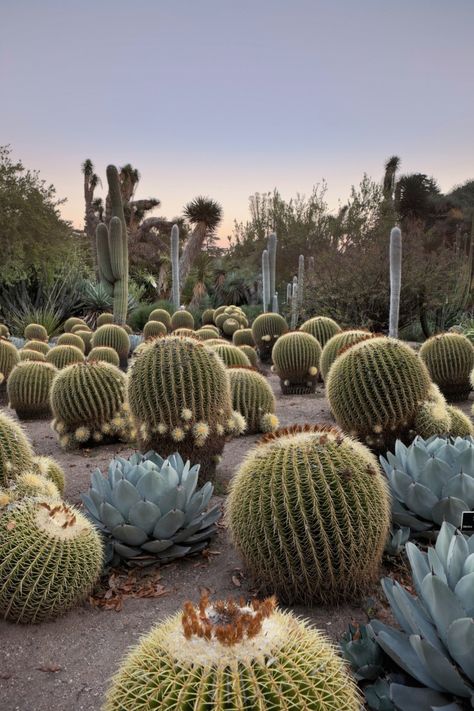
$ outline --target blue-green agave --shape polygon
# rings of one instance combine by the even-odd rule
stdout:
[[[147,565],[158,562],[164,562],[195,553],[205,548],[216,531],[216,523],[221,515],[220,507],[216,506],[206,511],[213,492],[213,485],[208,481],[201,489],[196,490],[199,472],[199,465],[192,466],[188,460],[185,464],[178,452],[164,459],[152,451],[143,455],[135,452],[128,460],[117,456],[110,462],[107,478],[97,469],[91,474],[91,486],[87,494],[82,495],[83,502],[89,516],[103,534],[110,549],[108,559],[120,558],[137,565]]]

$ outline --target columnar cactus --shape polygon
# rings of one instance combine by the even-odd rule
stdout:
[[[252,367],[257,368],[258,366],[258,358],[257,353],[254,347],[246,345],[237,346],[247,357]]]
[[[194,329],[194,317],[190,312],[183,309],[180,309],[173,314],[171,318],[171,330],[174,331],[179,328],[183,328]]]
[[[237,346],[246,345],[254,347],[255,343],[252,333],[252,328],[244,328],[237,331],[233,334],[232,339],[233,345]]]
[[[381,473],[377,460],[368,449],[332,428],[306,425],[297,426],[268,435],[249,454],[232,481],[227,506],[228,521],[233,539],[248,568],[258,581],[259,587],[276,593],[281,600],[290,603],[335,603],[340,600],[354,598],[367,590],[377,577],[390,523],[390,503],[386,479]]]
[[[177,450],[184,460],[188,459],[200,465],[206,477],[216,464],[216,457],[222,453],[227,434],[238,434],[244,426],[241,416],[233,414],[229,383],[225,367],[216,353],[197,339],[170,336],[157,339],[146,346],[137,359],[130,374],[128,386],[128,398],[131,412],[136,428],[139,447],[142,453],[152,449],[167,457]]]
[[[30,350],[35,350],[45,355],[49,352],[50,348],[49,344],[42,341],[30,340],[31,341],[26,341],[24,347]]]
[[[167,331],[171,331],[171,315],[164,309],[158,308],[151,311],[148,320],[149,322],[154,321],[160,322],[165,325]]]
[[[276,291],[276,259],[277,241],[277,237],[275,233],[270,233],[268,240],[268,246],[269,268],[269,306],[270,310],[273,310],[273,301]]]
[[[179,230],[178,225],[174,224],[172,228],[171,235],[171,243],[170,248],[172,272],[172,299],[173,305],[176,310],[180,308],[180,289],[179,266]]]
[[[20,356],[16,347],[9,341],[1,337],[0,338],[0,385],[5,384],[11,372],[16,364],[20,362]]]
[[[374,337],[369,331],[353,329],[337,333],[328,340],[323,348],[320,361],[321,374],[324,381],[326,381],[331,365],[336,359],[340,353],[344,351],[347,347],[359,342]]]
[[[260,314],[254,321],[252,325],[252,333],[260,359],[264,362],[271,360],[273,347],[277,339],[282,335],[288,331],[288,325],[285,319],[280,314]]]
[[[48,334],[46,328],[39,324],[31,323],[26,326],[24,332],[24,336],[26,340],[35,340],[39,341],[48,342]]]
[[[54,618],[64,613],[85,599],[98,579],[103,563],[102,541],[93,526],[80,511],[64,503],[52,500],[34,498],[16,502],[0,509],[0,616],[13,622],[32,623]]]
[[[33,460],[34,454],[32,448],[21,427],[12,419],[4,413],[0,411],[0,486],[5,486],[12,480],[22,473],[33,470]]]
[[[72,332],[72,328],[77,325],[81,325],[85,327],[87,326],[86,322],[82,319],[77,317],[69,317],[65,322],[63,328],[64,328],[64,332]]]
[[[390,301],[389,324],[389,337],[398,338],[398,330],[401,283],[402,257],[402,238],[401,231],[397,226],[391,229],[390,238]]]
[[[33,470],[45,478],[53,482],[57,488],[61,496],[64,494],[65,484],[66,481],[64,472],[61,466],[53,458],[46,456],[35,456],[33,460]]]
[[[167,329],[165,325],[161,322],[152,320],[147,322],[144,327],[143,331],[143,335],[145,340],[150,340],[154,338],[167,335]]]
[[[62,369],[75,363],[79,363],[84,361],[84,351],[73,345],[57,345],[50,349],[50,350],[46,356],[46,362],[53,365],[58,369]]]
[[[232,600],[212,602],[203,596],[196,607],[190,602],[185,603],[183,611],[154,628],[126,658],[114,679],[107,695],[104,711],[146,711],[153,708],[171,708],[175,711],[206,709],[217,711],[236,709],[244,711],[287,711],[291,709],[329,711],[356,711],[362,704],[356,685],[330,643],[320,632],[287,612],[276,609],[274,599],[237,603]]]
[[[219,356],[227,367],[236,366],[245,366],[250,367],[250,361],[241,349],[226,342],[210,346]]]
[[[19,357],[20,361],[38,361],[45,362],[46,358],[44,354],[36,350],[29,349],[24,346],[19,352]]]
[[[243,416],[247,424],[246,433],[251,434],[272,432],[277,429],[279,422],[275,414],[276,404],[273,392],[265,377],[252,368],[237,366],[229,367],[228,373],[231,390],[233,408]]]
[[[117,367],[121,366],[120,365],[120,360],[117,352],[112,348],[106,346],[96,347],[91,349],[87,357],[87,362],[96,361],[103,361],[111,364]]]
[[[274,366],[274,370],[280,379],[282,394],[302,394],[315,392],[321,353],[321,347],[319,343],[311,334],[297,331],[282,335],[275,344],[272,355]]]
[[[18,364],[11,373],[7,385],[7,390],[10,407],[16,411],[18,418],[23,420],[50,417],[51,413],[49,398],[53,380],[58,372],[57,368],[49,363],[26,361]]]
[[[270,274],[269,257],[268,250],[264,250],[262,254],[262,297],[263,311],[264,313],[268,311],[270,307],[271,292],[270,289]]]
[[[318,317],[314,317],[308,320],[301,325],[300,330],[311,334],[318,340],[322,348],[326,345],[327,341],[337,333],[342,331],[341,327],[332,319],[324,316],[320,316]]]
[[[294,276],[293,281],[291,285],[291,299],[290,303],[291,307],[291,312],[290,325],[292,330],[295,330],[297,325],[298,319],[298,280],[296,276]]]
[[[119,357],[121,367],[126,368],[128,363],[128,357],[130,349],[130,340],[128,335],[122,327],[116,324],[107,324],[98,328],[92,336],[91,344],[93,348],[98,347],[111,347],[116,351]]]
[[[337,358],[330,369],[327,382],[327,395],[331,409],[339,426],[346,432],[363,440],[366,444],[375,449],[387,449],[397,438],[406,439],[409,435],[420,406],[428,397],[431,383],[429,374],[423,362],[411,348],[400,341],[383,337],[377,337],[357,343]]]
[[[125,376],[118,368],[103,361],[92,361],[72,365],[59,372],[54,381],[51,392],[51,405],[54,417],[52,426],[58,434],[61,447],[70,448],[119,439],[127,439],[129,435],[129,423],[125,406]]]
[[[103,325],[114,323],[114,317],[112,313],[105,312],[105,313],[100,314],[97,319],[96,324],[97,328]]]
[[[67,332],[60,335],[57,340],[57,345],[68,346],[73,346],[79,349],[83,353],[85,353],[85,344],[83,340],[80,336],[75,333],[69,333]]]
[[[298,306],[301,310],[303,304],[304,290],[304,280],[305,264],[304,255],[300,255],[298,265],[298,292],[297,296],[298,302]]]
[[[450,400],[464,400],[469,397],[470,389],[469,375],[474,367],[474,347],[464,335],[455,333],[444,333],[430,338],[422,344],[419,354],[426,365],[433,381],[439,386],[443,394]]]

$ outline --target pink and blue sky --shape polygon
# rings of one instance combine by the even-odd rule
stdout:
[[[437,178],[443,191],[474,176],[474,0],[137,0],[133,3],[120,0],[9,0],[0,9],[0,61],[1,81],[0,144],[11,144],[15,156],[56,186],[59,196],[68,198],[62,212],[77,228],[83,225],[83,202],[80,164],[90,157],[104,179],[106,163],[132,163],[142,174],[138,197],[157,196],[163,204],[157,213],[170,218],[180,213],[184,204],[198,194],[210,195],[222,204],[225,216],[219,232],[223,238],[231,232],[234,218],[245,219],[248,213],[248,195],[278,188],[285,197],[308,192],[324,178],[328,183],[327,201],[334,210],[365,172],[379,180],[385,158],[394,153],[401,156],[403,172],[422,171]]]

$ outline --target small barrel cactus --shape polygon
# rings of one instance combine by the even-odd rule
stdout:
[[[433,382],[430,386],[427,398],[420,405],[413,423],[413,429],[416,434],[424,438],[428,438],[435,435],[449,435],[452,421],[446,401],[439,389]]]
[[[425,363],[432,379],[440,388],[443,394],[451,401],[468,399],[471,388],[469,377],[474,365],[474,346],[464,335],[455,333],[444,333],[428,339],[420,348],[419,355]]]
[[[77,317],[69,317],[65,322],[63,328],[64,328],[64,332],[72,332],[72,328],[77,325],[80,325],[84,327],[88,327],[87,326],[86,322],[82,319]]]
[[[202,597],[197,607],[190,602],[185,603],[183,611],[154,628],[127,657],[116,675],[108,692],[104,711],[146,711],[153,708],[168,708],[178,711],[198,710],[229,711],[233,709],[244,711],[287,711],[291,708],[300,711],[312,709],[322,711],[358,711],[362,702],[355,683],[329,641],[318,631],[288,612],[277,610],[273,598],[246,604],[243,599],[238,603],[232,600],[212,602],[206,597]]]
[[[201,489],[196,490],[200,466],[191,466],[189,461],[185,464],[179,454],[175,453],[165,460],[152,451],[144,455],[134,454],[128,461],[119,457],[113,460],[109,466],[107,479],[97,469],[92,473],[90,491],[81,498],[88,514],[104,536],[113,556],[141,566],[170,560],[199,552],[206,547],[217,530],[215,525],[221,514],[219,505],[207,510],[213,491],[213,485],[208,481]]]
[[[377,337],[357,343],[337,358],[330,369],[327,381],[327,395],[331,409],[339,426],[346,432],[361,439],[374,450],[386,450],[398,438],[404,439],[410,436],[419,407],[429,394],[431,382],[426,366],[410,347],[395,339]]]
[[[254,347],[246,345],[237,346],[247,357],[252,367],[257,368],[258,364],[258,358],[257,353]]]
[[[233,345],[237,346],[246,345],[253,347],[255,346],[255,342],[252,333],[252,329],[248,328],[244,328],[237,331],[233,334],[232,339]]]
[[[23,420],[41,418],[49,418],[51,414],[50,401],[50,394],[53,381],[58,371],[56,367],[49,363],[26,361],[18,364],[11,373],[7,385],[7,390],[10,407],[16,411],[18,418]]]
[[[162,322],[153,320],[147,322],[144,327],[143,331],[143,335],[145,340],[150,340],[154,338],[167,335],[167,328]]]
[[[85,323],[78,323],[73,325],[71,329],[71,333],[78,333],[81,331],[89,332],[92,333],[92,329]]]
[[[320,365],[321,374],[324,381],[326,381],[331,365],[341,352],[358,342],[374,337],[370,332],[362,330],[348,330],[334,334],[325,344],[321,354]]]
[[[45,327],[39,324],[33,323],[29,323],[25,328],[24,332],[24,336],[26,340],[35,340],[39,341],[48,342],[48,333]]]
[[[24,348],[31,350],[35,350],[41,353],[46,356],[50,349],[49,344],[42,341],[34,340],[30,340],[30,341],[25,342]]]
[[[333,319],[322,316],[318,317],[314,317],[306,321],[301,325],[300,330],[304,332],[309,333],[315,337],[319,342],[323,349],[326,344],[336,333],[340,333],[342,329]]]
[[[128,363],[128,357],[130,349],[130,343],[129,336],[125,330],[120,326],[115,324],[107,324],[97,329],[92,338],[91,342],[92,348],[105,346],[113,348],[119,356],[121,368],[126,368]]]
[[[12,370],[20,361],[20,356],[16,347],[9,341],[0,336],[0,385],[5,384]]]
[[[308,425],[297,426],[268,435],[249,454],[231,483],[227,514],[232,537],[247,566],[264,590],[275,591],[281,600],[291,603],[330,603],[360,595],[373,583],[377,576],[390,524],[390,503],[387,483],[381,472],[376,459],[366,447],[344,436],[337,429]]]
[[[225,342],[210,346],[217,353],[227,367],[236,366],[246,366],[250,367],[251,363],[243,351],[239,348]]]
[[[111,364],[117,367],[121,366],[120,365],[120,360],[117,352],[112,348],[104,346],[105,347],[96,347],[91,349],[87,357],[87,361],[103,361]]]
[[[449,435],[452,437],[461,437],[474,436],[474,426],[469,417],[462,412],[459,408],[447,405],[447,410],[451,420],[449,431]]]
[[[204,341],[209,340],[214,340],[216,337],[216,332],[213,330],[206,327],[204,327],[194,332],[194,336],[200,340]]]
[[[280,378],[281,389],[283,394],[296,394],[315,393],[319,365],[321,354],[321,347],[318,341],[309,333],[296,331],[285,334],[278,339],[274,346],[272,355],[274,366],[274,370]]]
[[[173,335],[176,336],[181,336],[193,338],[196,338],[196,333],[193,329],[185,328],[178,328],[173,331]]]
[[[29,349],[24,346],[19,352],[19,357],[20,361],[36,361],[45,362],[46,358],[44,354],[36,350]]]
[[[157,308],[152,311],[148,317],[148,321],[156,321],[160,322],[165,325],[167,331],[171,331],[171,315],[165,309]]]
[[[103,563],[103,547],[98,533],[84,515],[76,509],[59,501],[28,498],[0,509],[0,616],[13,622],[33,623],[57,617],[83,601],[87,596],[98,579]]]
[[[8,503],[19,500],[26,497],[45,497],[48,499],[60,500],[61,496],[58,488],[53,481],[34,471],[21,474],[13,480],[10,480],[9,485],[4,488],[0,488],[0,509]]]
[[[97,328],[104,325],[114,323],[114,317],[112,313],[104,312],[106,313],[101,313],[98,317],[96,323]]]
[[[50,350],[46,356],[46,361],[60,370],[73,364],[83,362],[84,360],[84,351],[73,345],[57,345],[50,349]]]
[[[206,477],[215,466],[216,459],[222,452],[227,435],[240,433],[245,425],[240,414],[233,412],[229,384],[225,367],[216,353],[197,339],[170,336],[154,340],[141,351],[130,374],[128,386],[128,399],[137,434],[140,451],[145,452],[152,449],[166,456],[178,450],[183,458],[200,464]]]
[[[12,480],[22,473],[33,470],[33,460],[34,454],[32,448],[21,427],[11,418],[2,412],[0,412],[0,486],[5,486]]]
[[[82,340],[84,344],[84,352],[87,356],[92,348],[92,344],[93,332],[86,330],[80,329],[74,333],[78,335]]]
[[[214,318],[215,310],[213,309],[206,309],[202,314],[201,320],[202,326],[215,323],[214,322]]]
[[[63,495],[65,487],[65,475],[61,466],[53,458],[46,456],[35,456],[33,462],[33,470],[45,478],[53,482],[56,486],[60,494]]]
[[[54,417],[53,428],[58,434],[61,447],[69,448],[118,439],[127,439],[129,435],[129,424],[125,403],[125,376],[118,368],[103,361],[86,362],[72,365],[59,372],[54,381],[51,392],[51,405]]]
[[[83,354],[85,351],[85,345],[83,339],[79,335],[71,333],[63,333],[58,337],[57,341],[57,345],[73,346],[79,349]]]
[[[194,318],[192,314],[188,311],[182,309],[177,311],[172,315],[171,320],[171,330],[174,331],[180,328],[194,329]]]
[[[242,327],[237,319],[232,317],[228,317],[224,322],[222,326],[222,331],[226,336],[230,337]]]
[[[276,404],[273,392],[265,377],[252,368],[235,366],[228,369],[232,398],[233,408],[243,416],[247,424],[246,433],[253,434],[261,432],[266,433],[276,431],[279,421],[275,414]]]
[[[271,360],[273,347],[277,339],[282,335],[288,332],[288,325],[285,319],[280,315],[276,313],[266,313],[258,315],[252,325],[252,334],[261,362],[267,362]]]

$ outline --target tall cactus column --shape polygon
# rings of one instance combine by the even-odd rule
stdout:
[[[263,312],[267,312],[270,308],[271,291],[270,290],[270,278],[269,255],[268,250],[264,250],[262,254],[262,294]]]
[[[402,241],[401,230],[396,226],[391,230],[390,237],[390,302],[389,325],[389,337],[398,338],[399,313],[400,301],[401,277]]]
[[[277,237],[275,233],[270,233],[268,240],[269,270],[270,274],[270,281],[269,286],[270,292],[269,305],[269,309],[272,310],[273,308],[273,299],[276,292],[276,257],[277,241]]]
[[[180,293],[179,270],[179,230],[178,225],[174,224],[172,228],[171,235],[171,252],[172,274],[172,300],[175,310],[180,309]]]

